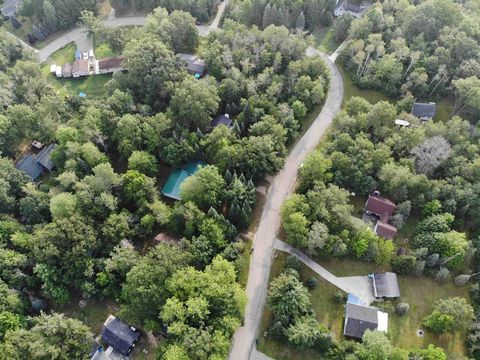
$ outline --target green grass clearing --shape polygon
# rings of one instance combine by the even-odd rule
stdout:
[[[53,53],[50,57],[50,58],[53,62],[54,63],[58,65],[62,65],[66,63],[72,63],[75,59],[75,51],[77,50],[76,46],[74,42],[71,42],[67,44],[67,45]]]
[[[344,84],[344,97],[342,106],[351,98],[355,96],[362,97],[369,101],[370,103],[374,104],[380,101],[388,101],[393,102],[393,100],[389,98],[381,92],[374,90],[359,89],[353,82],[350,76],[342,64],[337,64],[339,71],[342,76]]]
[[[315,39],[315,44],[317,48],[321,51],[330,55],[337,49],[339,45],[335,39],[333,25],[328,27],[319,27],[312,32]]]
[[[101,59],[114,56],[119,55],[118,53],[113,51],[107,43],[97,43],[97,41],[94,41],[94,52],[96,59]]]

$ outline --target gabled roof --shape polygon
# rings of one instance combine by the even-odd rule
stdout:
[[[384,222],[388,222],[388,218],[393,215],[394,211],[396,207],[395,203],[388,199],[379,196],[373,195],[369,195],[365,205],[365,211],[368,211],[380,217],[380,220]]]
[[[88,60],[86,59],[77,59],[73,62],[72,67],[72,74],[77,73],[88,73]]]
[[[415,102],[413,105],[412,110],[412,114],[417,117],[423,120],[426,120],[431,119],[435,116],[436,110],[436,104],[432,102],[428,103],[421,103]]]
[[[109,57],[98,60],[98,65],[100,70],[116,69],[121,68],[122,63],[125,59],[125,57],[121,56],[115,56],[113,57]]]
[[[393,239],[396,237],[397,233],[397,228],[394,226],[390,224],[381,221],[377,221],[376,225],[374,229],[375,234],[384,238],[389,239]]]
[[[128,355],[131,350],[133,346],[140,337],[140,332],[134,328],[130,327],[130,326],[114,316],[110,315],[104,324],[101,334],[102,340],[112,347],[117,351],[123,355]]]
[[[370,330],[375,331],[378,327],[378,311],[376,308],[360,305],[350,303],[346,303],[346,308],[345,320],[344,329],[344,335],[350,337],[361,339],[363,336],[366,330]]]
[[[51,158],[52,151],[56,148],[56,144],[50,144],[43,149],[37,154],[36,158],[37,162],[43,166],[43,167],[49,171],[52,171],[54,164]]]
[[[374,296],[378,298],[396,298],[400,297],[400,291],[397,277],[396,273],[388,272],[384,272],[380,273],[374,273],[372,281],[373,283]]]
[[[13,16],[17,12],[17,8],[18,8],[21,2],[21,0],[6,0],[3,2],[4,6],[2,7],[1,7],[0,11],[5,17],[9,17]]]
[[[205,73],[206,69],[206,65],[204,61],[200,59],[195,55],[181,53],[183,54],[179,54],[180,59],[186,64],[188,72],[193,75],[198,74],[201,76]]]
[[[211,126],[214,128],[221,125],[226,125],[224,126],[230,127],[232,123],[232,120],[228,114],[223,114],[214,118],[211,123]]]

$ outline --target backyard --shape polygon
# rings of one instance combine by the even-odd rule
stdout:
[[[465,352],[465,332],[459,332],[454,335],[440,335],[427,332],[422,326],[422,318],[431,313],[434,302],[439,299],[457,296],[468,298],[468,288],[455,286],[453,281],[442,283],[426,277],[417,277],[399,276],[399,284],[402,296],[401,302],[406,302],[410,304],[410,310],[406,315],[401,317],[394,313],[389,313],[389,334],[393,345],[407,349],[423,348],[431,344],[442,347],[452,359],[461,358]],[[338,289],[318,276],[302,264],[300,272],[302,281],[306,281],[309,277],[315,277],[318,281],[317,287],[310,291],[312,305],[320,322],[325,326],[330,329],[335,339],[341,339],[343,330],[344,312],[344,304],[336,303],[333,298]],[[271,320],[271,313],[266,307],[263,314],[258,343],[259,350],[276,359],[296,359],[301,358],[307,360],[321,358],[320,352],[312,350],[303,351],[271,338],[265,335]],[[347,276],[366,275],[371,272],[388,271],[390,266],[380,266],[370,263],[344,258],[332,258],[328,259],[316,259],[318,263],[337,276]],[[287,254],[277,251],[272,264],[270,280],[280,274],[284,266]],[[426,333],[422,336],[417,336],[417,332],[420,328]]]
[[[42,71],[52,86],[58,90],[62,94],[78,95],[82,92],[86,94],[87,97],[102,97],[107,93],[106,84],[113,76],[110,74],[97,75],[79,78],[56,78],[54,74],[50,74],[50,64],[62,65],[66,63],[73,62],[76,49],[76,45],[72,42],[71,42],[51,55],[49,59],[42,65]],[[106,44],[100,44],[94,51],[98,50],[100,55],[96,53],[96,57],[100,58],[114,54]]]

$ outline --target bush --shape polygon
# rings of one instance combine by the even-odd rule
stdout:
[[[298,272],[300,271],[300,261],[296,255],[289,255],[286,260],[285,267],[287,269],[292,269]]]
[[[445,267],[441,267],[438,271],[435,276],[436,280],[443,281],[448,281],[450,278],[450,271]]]
[[[317,285],[318,284],[318,280],[314,277],[310,277],[306,282],[307,289],[308,287],[310,290],[314,289]]]
[[[425,268],[425,260],[417,260],[415,264],[415,267],[413,273],[416,276],[420,276],[422,275]]]
[[[426,257],[425,262],[426,266],[431,267],[435,267],[438,263],[440,258],[439,254],[435,253]]]
[[[457,286],[465,286],[469,281],[471,276],[467,274],[463,274],[461,275],[457,275],[459,276],[455,277],[454,281]]]
[[[401,256],[394,258],[391,264],[392,268],[393,271],[399,274],[402,274],[407,275],[412,274],[415,270],[416,259],[414,256],[410,255],[403,255],[405,256]]]
[[[395,310],[398,315],[402,316],[406,314],[409,310],[410,307],[408,303],[399,303],[395,306]]]
[[[395,309],[395,308],[392,302],[388,300],[384,301],[376,301],[371,305],[385,312],[390,313],[394,311]]]
[[[335,292],[334,296],[334,300],[336,303],[340,303],[342,304],[346,302],[347,298],[347,294],[344,292],[340,290],[339,290]]]

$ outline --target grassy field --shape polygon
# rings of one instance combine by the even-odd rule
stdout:
[[[323,52],[328,54],[332,54],[337,48],[340,44],[337,43],[334,37],[334,32],[333,25],[329,27],[319,27],[312,32],[315,39],[315,44],[318,49]]]
[[[401,302],[406,302],[410,304],[410,310],[405,316],[401,317],[394,313],[389,316],[389,334],[391,335],[392,343],[396,346],[408,349],[425,347],[432,343],[443,348],[448,353],[451,358],[455,358],[455,354],[465,354],[465,333],[461,332],[454,335],[445,334],[440,335],[426,331],[424,337],[417,337],[416,333],[418,329],[426,330],[422,327],[422,321],[423,317],[431,313],[434,302],[439,299],[458,296],[468,298],[468,287],[457,287],[453,282],[443,283],[424,277],[420,277],[398,276],[400,289],[402,295]],[[333,273],[338,276],[346,276],[365,275],[371,272],[390,270],[388,266],[379,266],[372,263],[364,262],[343,258],[338,259],[320,260],[317,259],[320,264]]]
[[[94,52],[96,59],[100,59],[113,56],[119,55],[119,54],[113,51],[108,44],[104,43],[99,43],[96,41],[94,41]]]
[[[358,88],[353,82],[347,72],[341,64],[338,64],[338,68],[342,76],[344,84],[344,97],[343,104],[345,104],[350,98],[355,96],[362,97],[369,101],[370,103],[374,104],[380,101],[388,101],[393,102],[393,100],[389,98],[381,92],[373,90],[366,90]]]
[[[50,64],[64,65],[62,64],[73,62],[76,48],[75,44],[71,42],[51,55],[49,59],[42,67],[42,71],[47,78],[50,84],[62,94],[79,95],[80,92],[84,92],[89,97],[103,97],[107,92],[105,84],[112,78],[112,74],[105,74],[79,78],[57,78],[52,74],[50,74]]]

